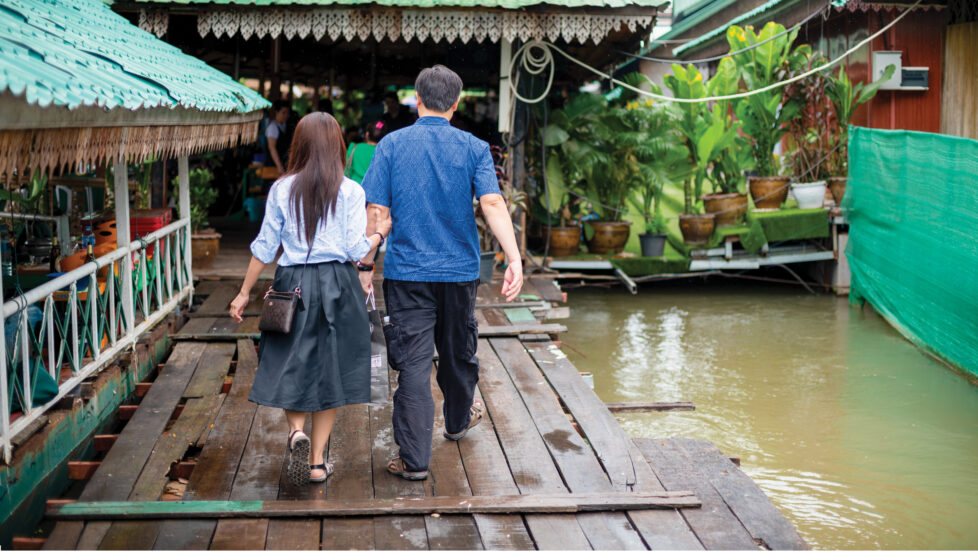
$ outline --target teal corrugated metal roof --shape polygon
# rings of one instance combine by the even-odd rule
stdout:
[[[169,4],[183,4],[248,5],[257,6],[280,5],[286,6],[375,5],[398,7],[478,7],[516,9],[540,5],[546,5],[566,7],[599,7],[618,8],[630,6],[653,7],[663,4],[668,0],[134,0],[138,3]]]
[[[247,113],[268,106],[268,102],[252,90],[236,82],[226,75],[131,24],[99,0],[0,0],[0,93],[9,90],[14,96],[23,96],[29,104],[45,107],[50,105],[65,106],[71,109],[81,106],[124,107],[130,109],[158,107],[178,107],[206,111]]]

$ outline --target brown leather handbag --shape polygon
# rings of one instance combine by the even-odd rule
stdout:
[[[265,294],[259,322],[259,331],[289,334],[292,329],[296,310],[301,303],[301,279],[312,251],[310,247],[299,283],[293,291],[275,291],[271,285]]]

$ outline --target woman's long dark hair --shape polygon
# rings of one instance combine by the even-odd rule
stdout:
[[[335,214],[336,204],[346,165],[346,148],[341,127],[331,115],[323,112],[313,112],[302,118],[296,127],[291,146],[287,175],[294,175],[290,198],[290,204],[297,219],[301,225],[299,229],[300,235],[310,246],[320,222],[325,225],[328,214]]]

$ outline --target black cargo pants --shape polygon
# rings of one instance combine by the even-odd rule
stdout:
[[[384,298],[390,323],[385,329],[389,360],[392,368],[399,371],[398,387],[393,397],[393,427],[394,437],[407,470],[414,472],[428,470],[431,458],[434,403],[431,393],[430,377],[435,347],[439,355],[436,379],[444,397],[445,430],[449,433],[462,432],[468,424],[473,395],[478,379],[478,361],[475,355],[478,341],[478,326],[474,314],[478,280],[467,282],[414,282],[385,279],[383,283]]]

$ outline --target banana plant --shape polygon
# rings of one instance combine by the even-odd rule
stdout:
[[[732,52],[746,50],[732,55],[747,91],[758,90],[781,81],[806,64],[813,53],[809,45],[802,45],[792,48],[798,33],[797,29],[787,33],[785,26],[769,21],[757,34],[751,25],[744,28],[735,25],[728,28],[727,38]],[[744,132],[750,137],[757,173],[762,176],[771,176],[777,173],[773,151],[787,131],[786,125],[799,115],[803,104],[798,99],[785,99],[783,86],[753,94],[736,102],[735,111]]]
[[[692,175],[684,181],[684,206],[686,214],[695,214],[698,209],[695,202],[700,197],[712,163],[734,144],[738,129],[729,116],[729,105],[719,101],[710,108],[706,102],[678,103],[678,113],[677,128],[683,136],[688,158],[693,170]],[[676,98],[695,99],[705,98],[712,92],[725,91],[724,87],[729,87],[729,64],[720,64],[726,68],[722,72],[718,72],[708,84],[704,84],[703,76],[693,65],[683,66],[672,64],[673,73],[663,78],[665,84]]]
[[[857,108],[872,99],[876,94],[881,84],[891,78],[895,71],[895,65],[888,65],[879,79],[870,83],[853,83],[846,73],[844,67],[840,67],[836,76],[831,78],[825,88],[825,92],[832,104],[837,118],[837,143],[839,147],[836,151],[837,156],[832,166],[835,170],[835,174],[841,176],[848,176],[848,159],[847,155],[848,139],[848,126]]]

